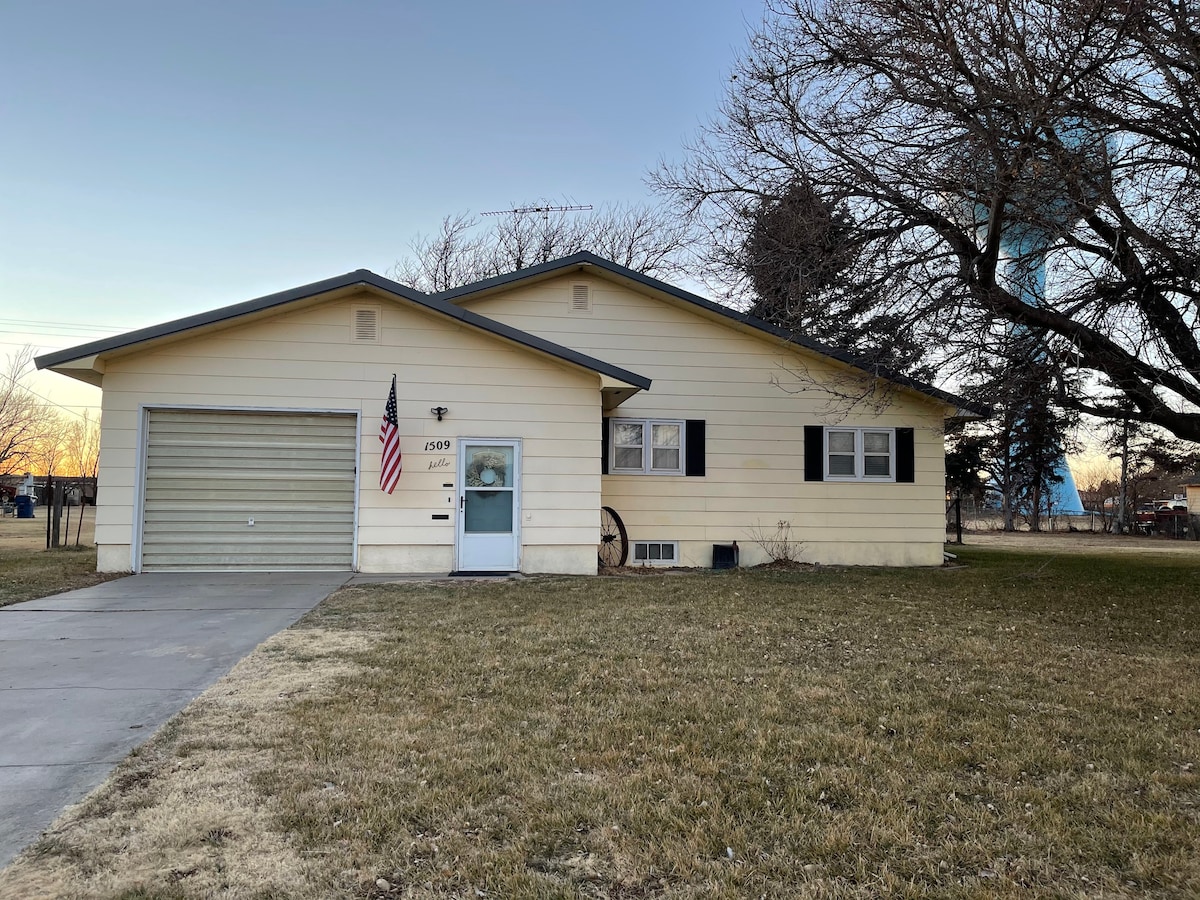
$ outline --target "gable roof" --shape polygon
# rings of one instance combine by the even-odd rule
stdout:
[[[365,287],[390,295],[498,337],[626,384],[633,390],[620,392],[626,396],[650,388],[651,379],[464,309],[448,302],[405,286],[364,269],[247,301],[39,356],[34,361],[38,369],[57,369],[71,362],[84,361],[106,353],[133,348],[138,345],[182,335],[190,331],[233,321],[243,317],[284,307],[290,304],[337,291]],[[60,369],[61,373],[87,381],[80,369],[67,367]],[[98,371],[91,383],[98,384],[100,380]]]
[[[830,346],[753,316],[748,315],[586,251],[582,251],[565,257],[431,295],[432,299],[450,303],[458,303],[484,294],[506,289],[523,282],[542,280],[560,275],[571,270],[588,271],[659,293],[727,319],[731,323],[757,330],[823,356],[833,359],[873,376],[905,387],[953,406],[961,412],[974,416],[990,416],[991,411],[956,395],[883,366],[868,362],[842,349]]]

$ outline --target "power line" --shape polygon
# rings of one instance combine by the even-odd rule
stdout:
[[[19,341],[6,341],[0,340],[0,346],[5,346],[25,348],[33,345],[28,341],[21,342]],[[37,348],[44,348],[42,352],[49,352],[49,351],[62,348],[61,342],[51,342],[49,343],[38,343]]]
[[[69,322],[12,318],[5,317],[0,319],[0,325],[7,327],[19,327],[30,326],[36,329],[57,328],[66,328],[88,332],[95,332],[118,333],[127,329],[118,326],[79,322]]]
[[[24,343],[44,343],[48,340],[55,343],[78,343],[101,339],[122,333],[112,328],[106,331],[86,330],[64,326],[57,328],[50,326],[32,326],[25,324],[11,324],[0,320],[0,331],[10,336],[19,335],[29,337]]]
[[[34,391],[10,376],[6,373],[0,372],[0,377],[3,377],[13,384],[16,388],[20,389],[52,406],[83,419],[90,421],[89,417],[71,408],[56,402]],[[100,409],[101,407],[89,404],[77,404],[77,406],[86,409]]]

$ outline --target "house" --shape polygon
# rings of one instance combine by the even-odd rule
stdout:
[[[948,417],[978,413],[950,394],[902,377],[866,370],[836,351],[584,252],[442,294],[428,296],[364,270],[40,357],[36,365],[103,388],[97,547],[101,571],[323,568],[379,572],[513,571],[595,573],[602,522],[632,563],[709,566],[716,546],[739,542],[742,565],[766,561],[762,542],[783,529],[808,561],[836,564],[931,565],[941,563],[944,528],[943,424]],[[394,374],[403,471],[392,494],[380,489],[380,423]]]

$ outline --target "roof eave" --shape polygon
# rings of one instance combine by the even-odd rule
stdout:
[[[175,337],[197,329],[221,325],[257,313],[264,312],[305,299],[329,294],[339,290],[386,280],[366,270],[357,270],[353,272],[235,304],[177,319],[37,357],[34,362],[38,369],[55,368],[67,362],[129,348],[152,341]],[[401,291],[388,290],[411,299],[426,296],[394,283],[388,283]]]
[[[402,299],[519,345],[614,379],[631,388],[649,390],[651,379],[567,348],[407,287],[363,269],[343,275],[247,301],[37,357],[34,362],[38,369],[48,369],[99,386],[102,379],[104,355],[179,337],[190,332],[225,326],[250,316],[270,312],[294,303],[365,287]]]

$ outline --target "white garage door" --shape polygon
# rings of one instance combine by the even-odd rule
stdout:
[[[149,417],[142,537],[142,569],[254,570],[351,569],[353,560],[357,418],[353,415],[152,410]]]

